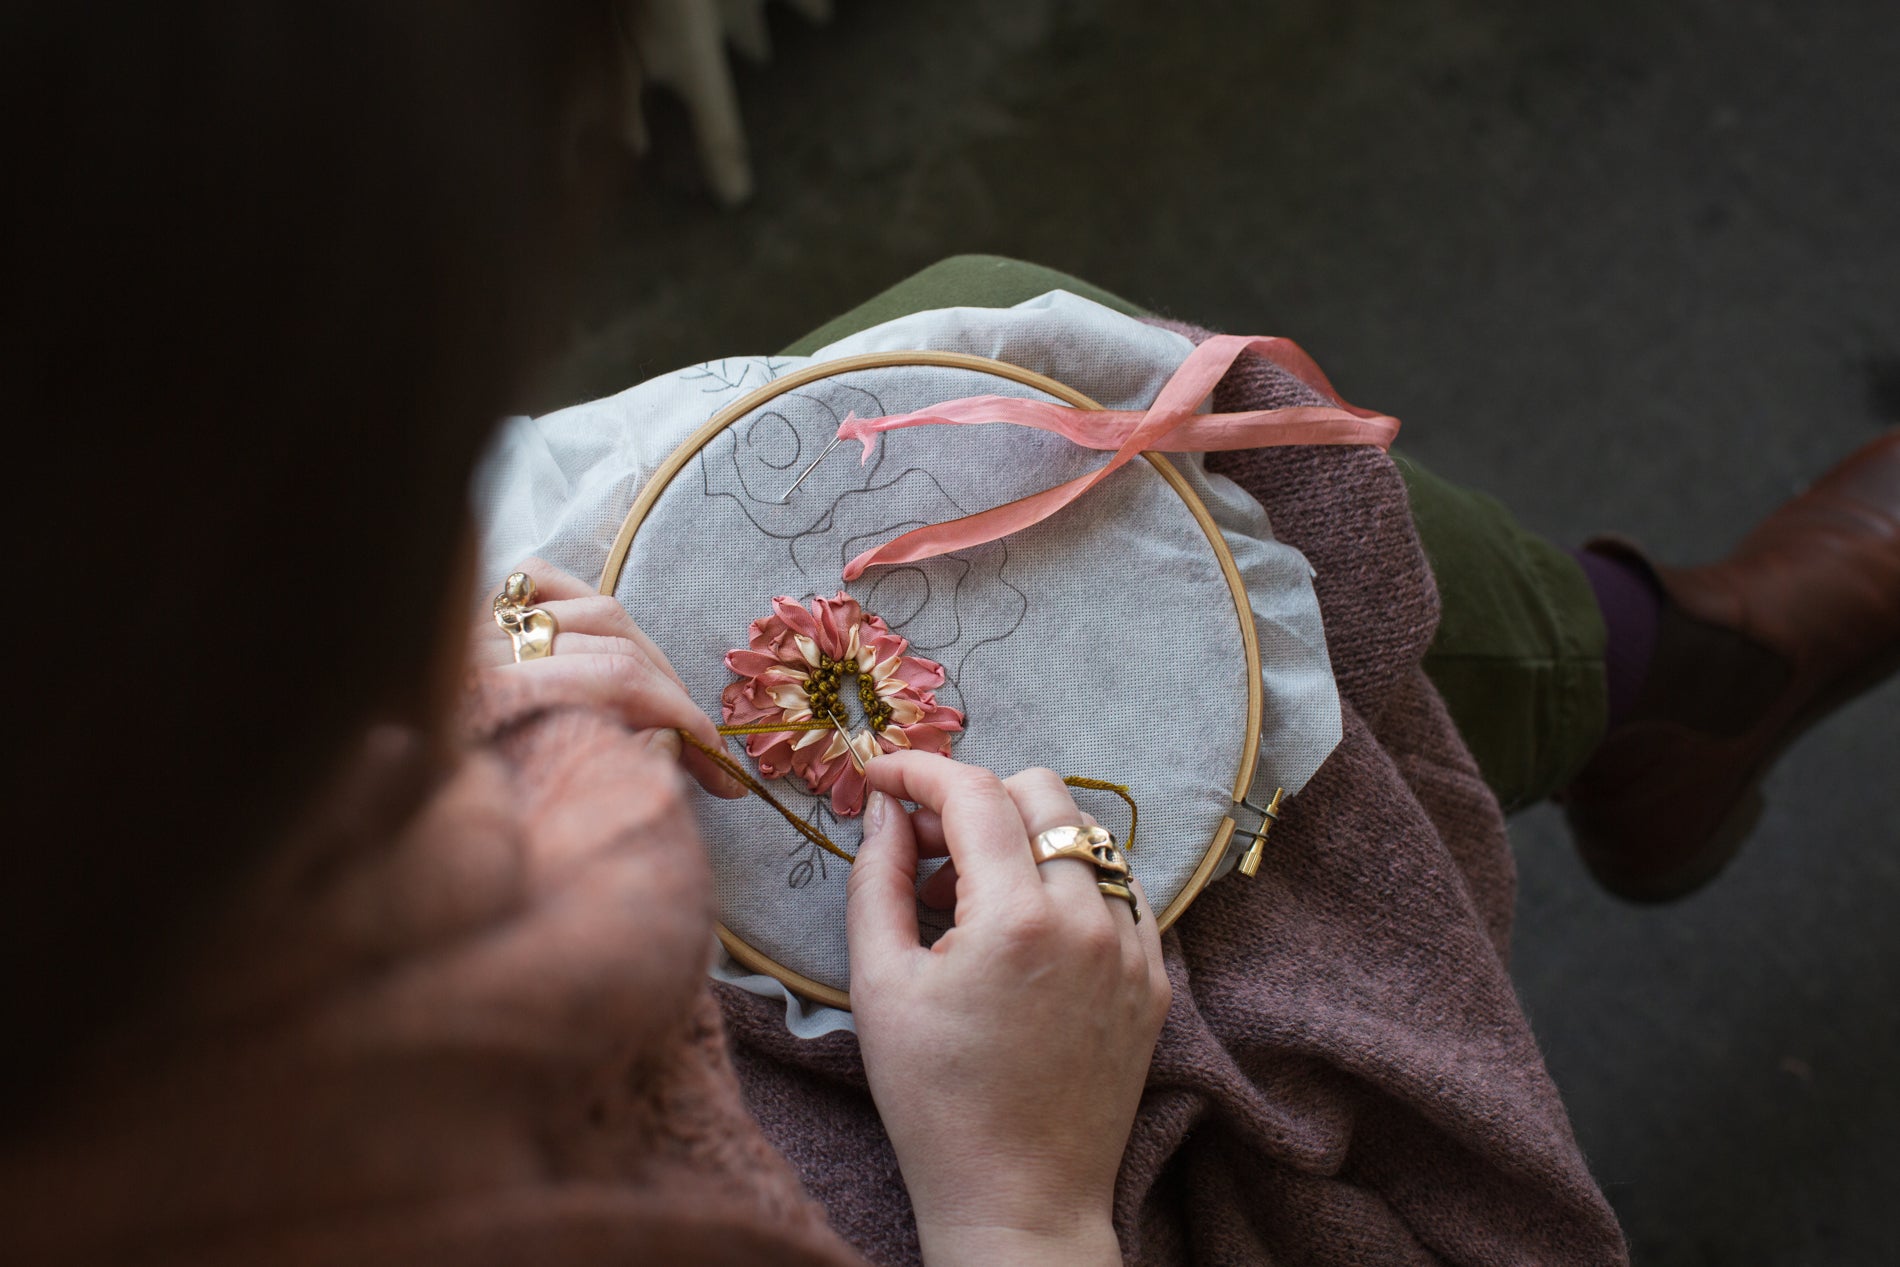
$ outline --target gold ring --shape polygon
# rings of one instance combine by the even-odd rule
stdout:
[[[535,587],[533,579],[524,572],[517,572],[510,575],[493,601],[494,622],[510,637],[515,662],[544,658],[552,654],[552,644],[558,631],[557,623],[551,614],[533,606]]]
[[[1096,882],[1100,892],[1107,896],[1119,898],[1127,902],[1133,915],[1134,922],[1138,924],[1141,917],[1137,897],[1129,885],[1111,880],[1103,879]]]
[[[1131,871],[1112,834],[1100,826],[1066,825],[1039,833],[1032,842],[1032,853],[1038,866],[1058,858],[1070,858],[1089,863],[1104,873],[1126,877]]]

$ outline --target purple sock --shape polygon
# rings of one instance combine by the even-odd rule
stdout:
[[[1635,707],[1656,648],[1661,612],[1661,597],[1650,577],[1638,567],[1585,549],[1570,552],[1583,569],[1591,587],[1607,631],[1605,659],[1609,727],[1613,729],[1629,718]]]

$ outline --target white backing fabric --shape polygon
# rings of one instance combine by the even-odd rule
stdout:
[[[862,466],[858,444],[840,445],[783,505],[778,498],[830,441],[846,411],[877,417],[969,395],[1040,396],[1031,387],[963,368],[906,366],[853,371],[795,387],[739,419],[702,448],[665,487],[636,536],[614,591],[715,721],[730,674],[722,660],[780,593],[802,600],[846,590],[947,672],[938,699],[968,714],[952,755],[1005,773],[1035,765],[1127,785],[1142,809],[1131,861],[1158,910],[1184,887],[1230,806],[1247,723],[1246,667],[1232,593],[1206,534],[1186,503],[1147,462],[1135,462],[1053,518],[998,542],[841,582],[845,560],[905,529],[994,506],[1084,473],[1106,459],[1049,434],[1014,426],[926,427],[887,433]],[[1011,309],[947,309],[908,316],[839,341],[810,358],[738,357],[680,370],[611,397],[505,427],[476,484],[488,594],[519,559],[532,553],[593,582],[631,505],[657,468],[717,411],[803,365],[868,352],[947,350],[995,358],[1057,379],[1108,408],[1143,409],[1192,348],[1186,340],[1059,290]],[[1243,578],[1260,642],[1265,704],[1255,795],[1298,791],[1340,739],[1339,706],[1307,563],[1297,551],[1276,541],[1258,503],[1191,454],[1171,459],[1213,516]],[[748,944],[792,971],[838,989],[849,988],[843,918],[846,866],[800,838],[761,800],[698,799],[723,923]],[[714,975],[786,1002],[788,1027],[808,1037],[850,1025],[850,1013],[804,999],[720,953]],[[787,778],[773,791],[849,851],[857,846],[858,826]],[[1120,834],[1127,811],[1109,794],[1081,790],[1078,802]],[[942,930],[943,916],[926,911],[925,927]]]

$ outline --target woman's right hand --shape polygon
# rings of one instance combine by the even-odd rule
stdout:
[[[848,918],[853,1009],[870,1086],[911,1196],[926,1262],[1120,1262],[1110,1220],[1114,1183],[1171,994],[1151,908],[1137,925],[1126,902],[1099,893],[1091,865],[1061,858],[1037,867],[1029,843],[1042,830],[1087,822],[1054,772],[1030,769],[1007,780],[946,758],[900,751],[870,761],[864,840],[849,880]],[[915,801],[956,865],[956,925],[930,948],[921,945],[916,914],[917,833],[897,797]]]

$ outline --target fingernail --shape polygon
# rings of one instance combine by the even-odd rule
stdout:
[[[888,825],[891,799],[888,795],[874,789],[868,793],[864,818],[864,835],[869,836],[882,834]]]
[[[651,754],[668,759],[677,760],[681,753],[681,742],[677,733],[671,729],[661,728],[653,731],[647,740],[646,749]]]

